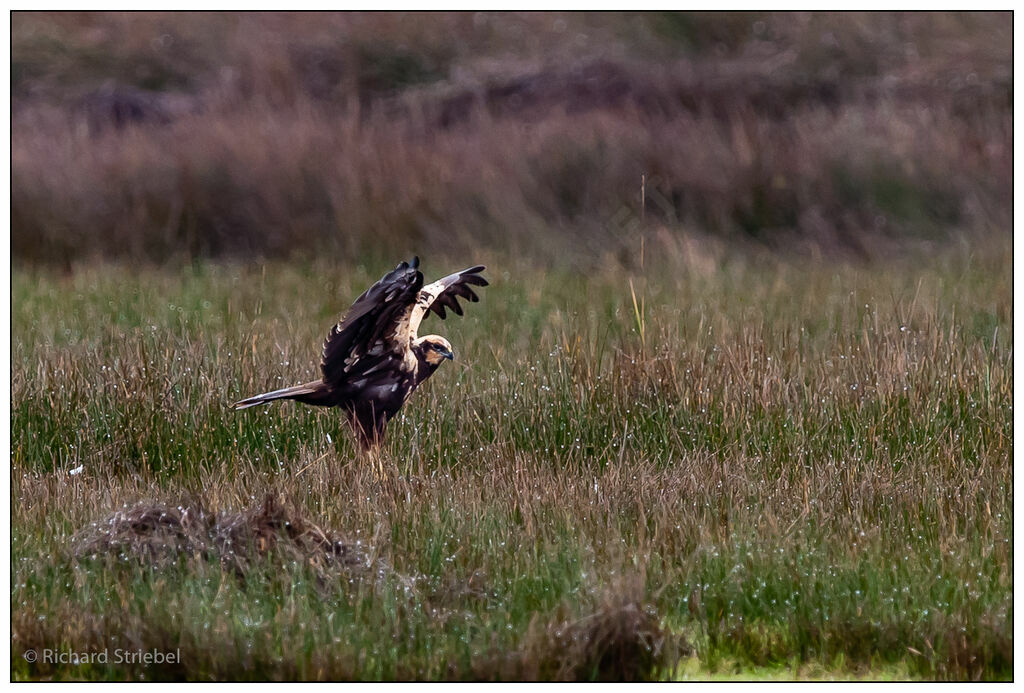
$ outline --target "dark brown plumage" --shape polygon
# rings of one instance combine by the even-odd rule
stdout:
[[[457,296],[475,302],[479,300],[470,285],[487,286],[488,282],[479,273],[486,268],[478,265],[447,276],[425,287],[417,256],[410,263],[403,262],[357,298],[340,322],[333,327],[324,344],[321,362],[323,378],[305,384],[257,395],[235,403],[234,408],[241,409],[282,399],[289,399],[317,406],[339,407],[345,411],[362,447],[368,450],[381,442],[387,422],[394,417],[418,385],[431,376],[445,359],[453,359],[452,347],[445,338],[435,335],[416,337],[421,322],[432,311],[444,320],[447,307],[459,315],[463,314]]]

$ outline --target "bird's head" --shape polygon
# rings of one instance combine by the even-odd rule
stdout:
[[[413,348],[423,361],[435,367],[439,366],[445,359],[451,360],[455,359],[451,344],[443,337],[436,335],[428,335],[418,338],[413,344]]]

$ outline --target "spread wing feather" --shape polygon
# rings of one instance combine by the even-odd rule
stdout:
[[[418,329],[419,323],[428,316],[430,312],[436,313],[442,320],[446,318],[445,307],[449,308],[459,316],[463,315],[463,311],[456,297],[463,298],[471,302],[478,302],[479,298],[469,285],[486,286],[490,283],[479,274],[486,268],[482,265],[478,265],[447,276],[423,288],[417,303],[417,308],[423,306],[415,323],[414,329]]]
[[[399,322],[397,332],[403,335],[409,335],[410,340],[416,339],[420,323],[431,312],[438,314],[442,319],[446,319],[446,306],[460,316],[464,313],[455,296],[461,296],[473,302],[480,300],[467,285],[488,286],[488,281],[478,274],[486,268],[482,264],[449,275],[422,288],[419,292],[415,301]]]
[[[415,256],[411,262],[403,262],[359,296],[339,323],[334,326],[324,343],[321,364],[325,383],[338,386],[357,372],[367,369],[381,369],[382,362],[396,357],[400,360],[407,344],[396,341],[394,327],[414,302],[423,283],[423,274],[418,270],[419,261]]]
[[[342,386],[360,375],[401,368],[402,361],[412,340],[416,339],[420,323],[431,311],[445,319],[447,307],[459,315],[464,314],[457,297],[476,303],[480,299],[469,285],[488,286],[488,281],[479,275],[485,268],[481,264],[449,275],[424,287],[418,259],[414,257],[410,263],[403,262],[357,298],[342,320],[332,329],[325,342],[321,364],[325,382],[333,386]]]

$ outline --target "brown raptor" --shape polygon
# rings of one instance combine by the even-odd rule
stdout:
[[[387,422],[396,415],[419,384],[431,376],[443,362],[454,358],[451,344],[439,335],[416,336],[421,322],[432,311],[444,320],[447,306],[460,316],[462,312],[457,296],[473,302],[480,300],[469,285],[487,286],[488,282],[480,274],[485,268],[481,264],[452,274],[425,286],[418,258],[414,257],[411,262],[403,262],[358,297],[338,324],[334,326],[324,343],[321,362],[323,377],[311,382],[250,397],[235,403],[234,408],[241,409],[282,399],[290,399],[307,404],[340,408],[345,411],[362,447],[369,450],[380,444]]]

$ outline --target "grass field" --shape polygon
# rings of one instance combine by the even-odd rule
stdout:
[[[289,403],[236,413],[227,406],[241,397],[314,378],[320,342],[340,310],[399,257],[369,265],[197,264],[178,269],[83,264],[69,273],[15,266],[12,290],[12,676],[16,679],[653,679],[734,677],[1005,679],[1012,678],[1012,300],[1009,240],[864,265],[798,261],[691,242],[648,255],[644,267],[595,262],[577,274],[495,257],[423,258],[429,276],[482,260],[493,283],[463,318],[429,319],[422,331],[446,334],[457,353],[392,423],[384,455],[394,477],[380,482],[359,459],[340,415]],[[26,662],[27,650],[97,651],[106,649],[177,651],[175,665]]]

